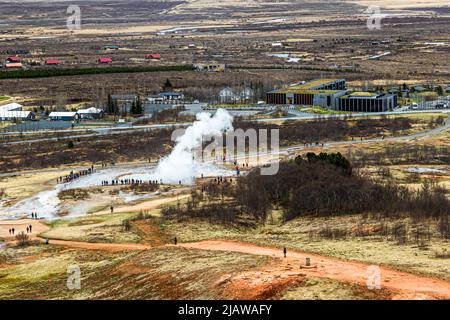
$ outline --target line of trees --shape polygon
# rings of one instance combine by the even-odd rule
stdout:
[[[113,162],[152,158],[166,154],[173,143],[170,138],[173,131],[167,129],[162,130],[140,131],[136,135],[136,132],[124,132],[120,134],[91,137],[77,138],[73,140],[73,147],[69,149],[67,140],[51,141],[43,141],[38,143],[14,145],[0,145],[0,168],[1,172],[18,171],[26,169],[37,169],[83,162],[88,163]]]
[[[244,225],[256,225],[265,222],[272,208],[282,208],[284,221],[288,221],[301,216],[318,216],[322,217],[358,214],[375,214],[390,218],[411,217],[415,222],[431,218],[439,221],[440,233],[450,238],[448,219],[450,215],[450,202],[447,198],[444,190],[436,184],[427,180],[419,190],[411,190],[392,181],[377,181],[364,175],[353,169],[351,164],[341,153],[321,154],[308,153],[293,160],[281,162],[278,174],[269,176],[262,175],[259,168],[238,179],[236,185],[229,182],[212,181],[199,192],[195,191],[188,204],[169,207],[163,210],[163,216],[168,219],[175,218],[183,220],[200,218],[217,223]]]
[[[336,215],[356,214],[367,212],[377,213],[390,217],[398,217],[404,214],[417,218],[437,218],[450,215],[450,201],[446,198],[445,190],[431,182],[425,182],[420,190],[413,190],[390,181],[384,182],[375,181],[358,173],[354,173],[347,159],[340,154],[325,154],[315,155],[310,153],[303,157],[299,157],[292,161],[281,163],[279,174],[272,176],[262,176],[258,169],[239,181],[240,188],[247,193],[252,192],[254,184],[258,186],[258,191],[267,195],[270,202],[285,208],[285,221],[303,215],[329,216]],[[251,195],[245,195],[248,199]],[[247,204],[251,206],[252,202]]]
[[[376,151],[360,150],[356,149],[349,152],[348,156],[353,164],[357,166],[370,165],[382,166],[389,165],[407,165],[411,164],[418,165],[447,165],[450,161],[450,147],[443,145],[419,144],[401,143],[394,144],[388,144],[381,149]]]
[[[192,65],[175,65],[171,66],[154,66],[150,67],[134,66],[136,67],[128,66],[96,67],[85,68],[63,69],[28,70],[2,71],[0,73],[0,79],[9,79],[32,78],[41,78],[65,76],[89,75],[96,74],[128,73],[153,72],[164,72],[175,71],[179,72],[186,71],[193,71],[194,69]]]
[[[316,120],[302,122],[299,126],[299,121],[287,121],[282,124],[282,130],[280,130],[280,139],[282,145],[287,145],[295,143],[310,143],[326,141],[337,141],[344,140],[348,138],[371,137],[377,137],[387,134],[394,136],[402,135],[409,132],[416,124],[421,124],[428,128],[436,127],[443,124],[445,118],[441,116],[437,116],[429,119],[415,119],[404,117],[394,117],[396,118],[382,117],[377,119],[371,118],[359,118],[352,120],[349,118],[338,119],[324,118]],[[280,129],[280,126],[276,124],[267,124],[259,122],[248,122],[237,119],[235,122],[235,127],[245,130],[250,129]]]

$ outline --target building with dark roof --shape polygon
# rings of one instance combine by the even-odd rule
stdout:
[[[345,79],[320,79],[293,85],[285,89],[275,90],[266,94],[266,103],[270,104],[283,105],[318,106],[324,108],[342,111],[367,112],[385,111],[397,107],[397,95],[393,94],[379,94],[367,92],[351,92],[346,89],[346,83]]]
[[[341,111],[358,112],[382,112],[394,109],[398,106],[398,96],[395,94],[391,94],[381,93],[381,94],[366,92],[354,92],[347,95],[341,96],[337,101],[335,110]]]

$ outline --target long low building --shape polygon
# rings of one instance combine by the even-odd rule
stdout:
[[[316,106],[324,108],[343,111],[364,112],[386,111],[397,107],[397,96],[394,94],[379,94],[367,92],[351,92],[346,89],[346,83],[345,79],[320,79],[293,85],[285,89],[275,90],[266,94],[266,104],[283,105]]]
[[[26,121],[30,121],[35,119],[35,116],[33,112],[29,111],[0,111],[0,121],[10,121],[19,120]]]
[[[336,106],[336,110],[340,111],[361,112],[382,112],[396,108],[398,104],[398,96],[395,94],[380,94],[365,92],[354,92],[347,95],[341,96],[337,101]]]
[[[79,119],[80,117],[80,115],[76,112],[51,112],[49,115],[49,119],[52,121],[74,121]]]
[[[6,105],[0,106],[0,121],[4,121],[23,120],[25,121],[30,120],[34,120],[35,116],[33,112],[29,111],[23,111],[23,106],[17,103],[11,103]]]

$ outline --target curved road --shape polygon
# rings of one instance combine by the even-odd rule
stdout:
[[[91,129],[92,133],[49,138],[43,138],[0,143],[0,145],[13,145],[39,142],[46,141],[57,141],[67,139],[71,139],[120,134],[127,132],[134,132],[150,130],[167,129],[183,127],[191,125],[191,122],[184,122],[186,123],[166,124],[158,124],[138,126],[131,125],[106,128]],[[333,119],[358,118],[370,116],[396,115],[411,114],[436,113],[450,114],[449,110],[439,110],[426,110],[404,111],[395,111],[372,113],[339,114],[319,115],[302,113],[297,116],[291,117],[258,119],[252,121],[261,122],[273,122],[275,121],[302,120]],[[82,133],[86,132],[86,129],[72,129],[70,130],[65,130],[35,131],[28,133],[29,134],[64,133]],[[13,132],[6,135],[10,135],[27,134],[23,132]]]

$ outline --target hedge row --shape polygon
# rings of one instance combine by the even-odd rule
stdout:
[[[175,65],[173,66],[163,66],[141,67],[120,66],[102,67],[81,68],[75,69],[56,69],[34,70],[27,70],[5,71],[0,72],[0,79],[10,79],[33,78],[41,78],[65,76],[89,75],[94,74],[126,73],[156,72],[173,71],[189,71],[194,70],[193,65]]]

